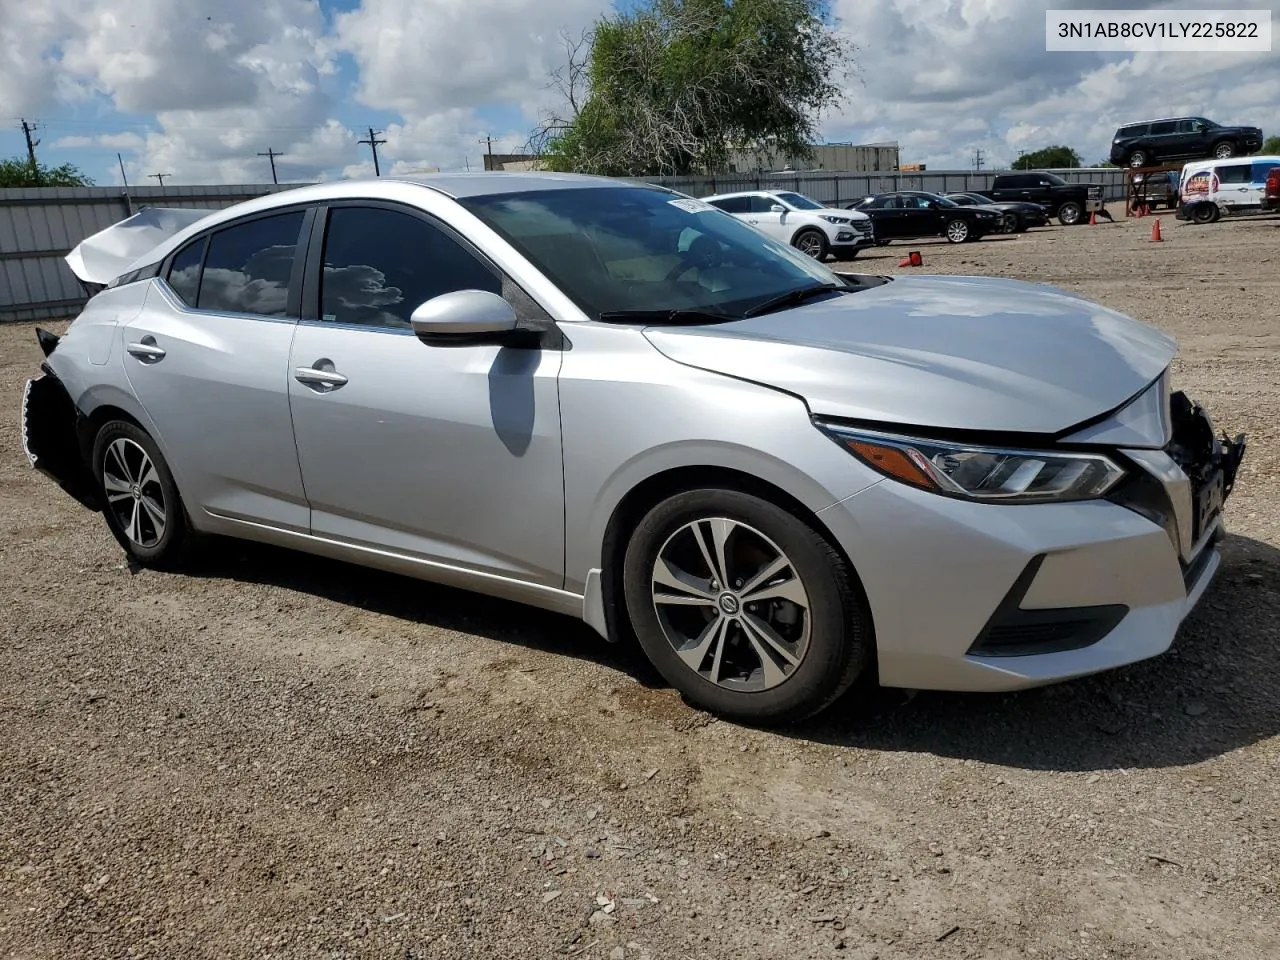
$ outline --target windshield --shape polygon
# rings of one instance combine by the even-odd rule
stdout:
[[[817,284],[845,287],[843,281],[823,265],[707,203],[654,188],[621,186],[579,189],[554,189],[463,198],[457,201],[500,234],[591,317],[622,312],[703,312],[735,318],[766,301]]]
[[[943,196],[932,196],[931,199],[935,199],[939,207],[946,208],[953,208],[959,206],[955,201]]]
[[[797,209],[823,209],[824,205],[817,202],[806,196],[793,192],[781,192],[774,195],[789,205]]]

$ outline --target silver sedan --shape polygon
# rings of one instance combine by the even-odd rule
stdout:
[[[649,185],[577,176],[478,174],[331,183],[297,188],[198,217],[148,211],[89,239],[68,258],[85,282],[105,284],[61,338],[38,330],[46,361],[23,395],[23,440],[30,462],[105,520],[125,551],[140,564],[172,568],[207,533],[263,541],[521,601],[581,618],[610,641],[636,639],[655,665],[694,705],[756,724],[794,721],[825,708],[862,676],[888,686],[978,691],[1025,688],[1119,666],[1164,652],[1219,566],[1222,514],[1245,444],[1217,434],[1206,412],[1169,384],[1174,342],[1147,326],[1061,290],[995,278],[841,275],[701,201]]]

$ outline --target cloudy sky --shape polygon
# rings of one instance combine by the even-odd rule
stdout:
[[[282,180],[309,180],[373,172],[368,147],[358,145],[370,125],[382,131],[384,171],[477,168],[489,134],[496,150],[518,150],[547,101],[546,74],[562,60],[561,31],[576,34],[614,6],[614,0],[0,0],[0,157],[26,152],[18,119],[36,119],[42,161],[76,163],[103,185],[120,183],[115,153],[121,152],[132,184],[155,183],[146,176],[164,172],[180,183],[258,182],[269,178],[268,162],[256,153],[275,149]],[[1201,0],[1197,3],[1083,0],[832,0],[833,14],[858,47],[845,105],[821,120],[825,140],[862,142],[897,140],[905,162],[924,162],[933,168],[968,168],[979,148],[988,167],[1007,164],[1022,150],[1065,141],[1091,162],[1104,156],[1112,131],[1122,122],[1162,115],[1204,115],[1224,123],[1249,122],[1280,133],[1280,53],[1045,53],[1045,8],[1131,9],[1152,7],[1280,9],[1280,0]]]

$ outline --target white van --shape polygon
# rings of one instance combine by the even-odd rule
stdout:
[[[1266,181],[1271,170],[1280,167],[1280,155],[1267,155],[1189,162],[1183,166],[1179,183],[1179,206],[1176,219],[1205,223],[1215,222],[1223,216],[1262,211]]]

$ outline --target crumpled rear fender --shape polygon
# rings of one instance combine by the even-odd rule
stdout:
[[[28,380],[24,390],[21,412],[21,438],[24,451],[32,467],[50,478],[69,495],[87,509],[97,512],[103,509],[102,499],[90,468],[87,446],[89,435],[87,418],[77,409],[65,387],[48,364],[44,362],[41,366],[42,375]]]

